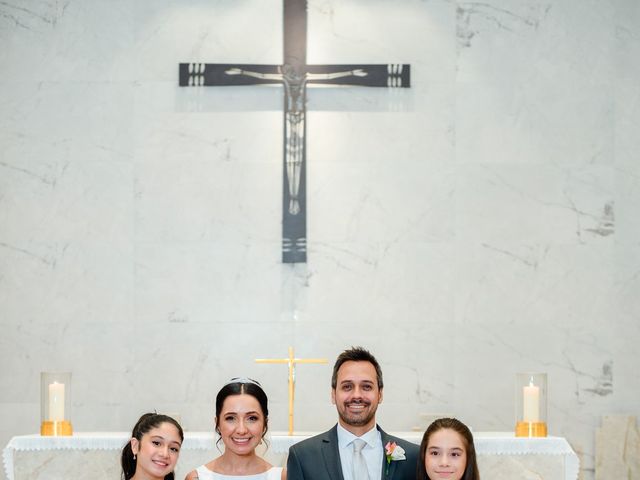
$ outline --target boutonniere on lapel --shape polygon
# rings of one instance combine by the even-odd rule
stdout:
[[[395,442],[388,442],[385,446],[385,452],[387,464],[386,469],[386,475],[388,475],[390,465],[392,461],[406,460],[405,451],[402,447],[398,446]]]

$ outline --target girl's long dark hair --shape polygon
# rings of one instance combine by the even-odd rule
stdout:
[[[183,429],[176,420],[169,416],[155,413],[146,413],[142,415],[133,428],[131,436],[140,442],[143,436],[152,429],[158,427],[164,423],[169,423],[175,426],[178,431],[182,442],[184,439]],[[136,471],[137,460],[134,457],[131,445],[131,441],[128,441],[124,447],[121,455],[122,479],[129,480],[133,477]],[[171,472],[165,476],[165,480],[175,480],[175,472]]]
[[[472,434],[468,427],[460,421],[454,418],[442,418],[436,420],[428,427],[423,436],[420,448],[417,467],[417,480],[430,480],[426,471],[425,464],[425,457],[430,436],[441,429],[450,429],[458,433],[462,438],[465,445],[467,461],[462,480],[480,480],[480,477],[477,465],[476,454]]]

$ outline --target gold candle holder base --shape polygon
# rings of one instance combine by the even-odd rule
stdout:
[[[547,437],[547,426],[545,422],[523,422],[521,421],[516,423],[515,436],[518,437]]]
[[[63,421],[43,421],[41,424],[41,436],[73,436],[73,431],[71,423],[65,420]]]

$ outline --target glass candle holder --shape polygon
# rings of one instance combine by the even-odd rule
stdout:
[[[71,372],[41,372],[41,436],[69,436],[73,434],[70,418],[71,396]]]
[[[515,390],[515,412],[516,422],[515,433],[516,437],[547,437],[547,377],[546,373],[516,373]]]

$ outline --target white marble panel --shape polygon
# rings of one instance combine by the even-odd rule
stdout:
[[[282,64],[282,3],[278,0],[250,0],[239,2],[232,0],[218,0],[211,2],[198,0],[185,3],[180,0],[160,0],[153,2],[135,2],[135,50],[137,71],[139,78],[149,82],[159,80],[177,82],[178,64],[192,62],[215,63],[251,63]]]
[[[640,139],[637,134],[640,123],[640,92],[638,91],[636,79],[629,79],[623,78],[616,84],[615,101],[615,135],[614,140],[616,159],[615,165],[622,175],[637,182],[640,177],[640,163],[638,159],[638,152],[640,148]]]
[[[236,230],[241,236],[276,241],[280,234],[279,221],[282,192],[282,117],[280,113],[272,112],[251,116],[244,113],[171,113],[166,105],[158,110],[150,104],[152,97],[148,91],[141,95],[140,109],[149,120],[138,124],[139,132],[136,148],[136,237],[141,240],[219,240]],[[225,227],[230,224],[239,225],[230,230]]]
[[[280,243],[247,241],[227,242],[222,244],[208,243],[139,243],[137,247],[135,318],[142,323],[165,322],[180,324],[192,322],[216,322],[253,321],[267,324],[278,321],[282,308],[281,285]]]
[[[7,84],[0,94],[0,118],[3,134],[3,151],[9,160],[13,154],[20,162],[31,161],[44,162],[48,156],[69,156],[82,154],[84,159],[90,158],[108,159],[114,161],[130,161],[132,147],[130,133],[132,126],[132,112],[134,90],[130,85],[114,83],[70,82],[44,82],[30,81],[17,84]],[[12,148],[19,147],[30,149],[23,152],[18,151],[14,154]],[[54,179],[47,176],[50,184]]]
[[[614,53],[616,62],[615,74],[618,81],[622,79],[634,81],[640,76],[640,62],[637,61],[640,55],[640,37],[638,33],[637,27],[640,21],[640,7],[637,2],[630,0],[616,0],[612,2],[614,10],[614,42],[615,49]]]
[[[282,163],[252,161],[257,156],[238,158],[230,142],[223,141],[211,147],[216,150],[215,157],[164,161],[160,159],[136,165],[136,237],[141,241],[205,241],[218,242],[225,241],[278,242],[281,234],[282,174]]]
[[[636,327],[640,313],[640,298],[637,294],[639,288],[640,256],[638,248],[640,244],[640,220],[637,214],[637,207],[640,203],[640,162],[638,156],[640,149],[640,138],[637,134],[640,123],[640,93],[637,87],[638,82],[633,69],[637,64],[628,56],[621,56],[625,61],[621,65],[629,65],[629,69],[620,74],[624,79],[619,82],[619,87],[616,93],[616,136],[615,140],[616,154],[616,243],[615,258],[616,274],[615,289],[619,304],[621,338],[626,348],[618,351],[621,357],[621,350],[632,351],[635,347],[639,332]],[[638,50],[640,42],[636,35],[634,38],[626,28],[620,27],[620,44],[628,47],[631,52]],[[626,384],[634,384],[636,375],[632,362],[621,361],[620,366],[622,370],[620,380]],[[623,397],[618,397],[620,412],[634,412],[634,395],[630,392]],[[634,15],[631,8],[624,9],[624,20],[637,19],[640,14],[636,5]]]
[[[394,2],[355,0],[314,0],[309,3],[309,28],[308,63],[333,64],[349,63],[356,64],[411,63],[413,82],[417,83],[451,81],[455,73],[455,41],[451,33],[455,26],[455,6],[451,2],[441,1],[422,2],[417,0]]]
[[[616,324],[622,328],[627,328],[634,319],[637,319],[640,312],[640,299],[637,294],[640,283],[640,244],[636,243],[635,245],[618,244],[616,249],[615,256],[613,260],[615,267],[614,291],[616,300],[619,302],[618,312],[621,317],[621,321]]]
[[[615,293],[615,298],[618,304],[616,321],[611,323],[610,327],[617,336],[616,347],[613,356],[616,367],[614,380],[616,387],[614,391],[613,402],[609,411],[604,413],[636,414],[638,401],[637,381],[638,377],[637,366],[633,356],[636,350],[640,336],[640,297],[638,293],[640,289],[640,245],[636,242],[635,246],[619,245],[616,251],[616,276],[614,285]]]
[[[640,204],[640,175],[635,175],[630,172],[619,171],[616,175],[615,212],[616,234],[616,243],[621,250],[627,247],[637,246],[640,241],[640,219],[636,213],[635,206]]]
[[[536,163],[575,164],[612,163],[615,63],[612,19],[614,10],[610,3],[587,1],[580,4],[497,0],[483,3],[466,2],[460,4],[458,10],[458,38],[460,50],[458,62],[457,142],[457,159],[472,162]]]
[[[297,305],[303,315],[302,320],[312,323],[322,323],[335,321],[354,322],[366,322],[373,327],[383,328],[396,322],[445,322],[451,319],[453,310],[451,286],[453,272],[450,261],[451,249],[446,245],[400,242],[389,244],[338,243],[332,242],[315,247],[308,254],[313,260],[313,267],[309,268],[307,288]]]
[[[108,158],[84,159],[81,148],[74,152],[64,151],[56,152],[46,148],[33,148],[25,142],[13,148],[9,160],[0,165],[3,175],[0,181],[5,203],[19,208],[5,210],[3,219],[9,227],[5,233],[4,242],[15,249],[28,250],[27,243],[53,243],[66,244],[85,241],[110,242],[127,250],[133,227],[131,211],[133,186],[131,164],[114,161]],[[55,256],[40,255],[45,263],[55,264]],[[43,155],[43,151],[49,151],[51,156]],[[26,161],[16,160],[20,157],[27,157]]]
[[[2,262],[15,268],[13,274],[2,278],[2,296],[5,322],[18,324],[33,336],[22,346],[26,348],[31,341],[47,335],[46,330],[52,324],[58,323],[71,327],[87,322],[128,321],[132,315],[133,283],[132,256],[130,250],[114,243],[53,242],[29,240],[17,246],[3,245]],[[49,351],[55,356],[56,349]]]
[[[455,188],[455,173],[453,165],[447,165],[445,159],[451,155],[451,146],[444,137],[421,130],[406,136],[403,125],[408,125],[407,118],[400,124],[382,118],[370,119],[358,116],[352,120],[330,121],[333,115],[328,113],[324,118],[315,113],[312,119],[314,126],[322,124],[332,125],[327,129],[320,128],[314,139],[310,140],[308,178],[309,244],[332,241],[358,241],[390,243],[412,241],[440,242],[452,239],[454,224],[452,198]],[[380,140],[366,141],[367,135],[373,135]],[[424,152],[416,153],[421,145],[425,146]],[[420,196],[410,193],[420,191]],[[418,120],[421,116],[410,116]]]
[[[567,246],[490,244],[468,245],[462,244],[457,252],[456,274],[454,283],[457,287],[455,295],[456,317],[459,322],[473,324],[488,325],[514,324],[524,328],[528,324],[541,324],[559,334],[567,328],[566,334],[570,334],[574,326],[586,325],[591,328],[614,316],[617,310],[612,284],[614,278],[610,262],[612,251],[591,247],[572,248]]]
[[[111,403],[126,398],[126,391],[129,384],[121,373],[132,364],[132,351],[127,343],[131,333],[129,318],[105,319],[94,321],[74,322],[55,319],[43,319],[38,322],[26,321],[12,332],[11,326],[5,327],[14,342],[4,344],[2,353],[4,362],[12,365],[16,374],[15,388],[2,391],[2,400],[12,404],[20,400],[40,404],[40,373],[44,371],[72,371],[72,389],[73,409],[81,410],[87,404],[98,401],[111,393],[113,397]],[[77,368],[87,361],[93,370]],[[39,424],[39,405],[38,418],[34,420]]]
[[[598,85],[573,88],[567,83],[552,80],[536,82],[530,85],[497,79],[493,82],[484,81],[458,84],[456,99],[456,160],[464,162],[490,164],[496,163],[515,164],[541,164],[585,166],[595,164],[612,164],[614,135],[613,124],[613,90]]]
[[[472,238],[478,242],[494,245],[515,242],[519,243],[540,244],[598,245],[607,248],[612,242],[612,235],[615,230],[614,212],[613,173],[610,168],[594,166],[573,170],[552,166],[468,165],[458,176],[457,197],[456,233],[461,238]]]
[[[285,345],[290,337],[288,325],[280,324],[276,326],[253,320],[241,322],[220,318],[213,318],[206,322],[187,321],[183,322],[138,322],[133,328],[131,344],[135,344],[138,337],[145,336],[150,340],[149,344],[138,349],[133,356],[132,375],[150,378],[149,384],[133,385],[134,398],[144,398],[161,403],[183,403],[185,399],[193,397],[203,401],[213,401],[218,389],[232,377],[245,376],[254,377],[266,367],[255,363],[253,359],[274,356],[286,356],[286,349],[279,348],[274,352],[274,345],[266,344],[256,349],[256,339],[263,338],[267,332],[282,338]],[[178,362],[172,351],[183,352]],[[166,389],[169,381],[173,384],[171,389]],[[281,377],[286,375],[286,369]]]
[[[133,19],[131,2],[116,0],[107,3],[96,0],[77,0],[64,2],[6,2],[0,5],[0,38],[3,44],[0,61],[3,66],[3,82],[40,81],[69,82],[98,81],[131,81],[134,74],[134,59],[130,53],[133,43]]]
[[[609,415],[602,418],[602,427],[596,431],[596,480],[605,480],[613,477],[618,478],[637,478],[640,474],[640,435],[636,423],[636,416]]]
[[[476,418],[477,429],[512,429],[515,421],[515,412],[512,407],[515,394],[514,388],[515,374],[521,372],[544,372],[548,373],[550,433],[554,435],[562,435],[562,429],[555,424],[564,414],[566,409],[573,408],[578,413],[583,410],[583,405],[590,404],[595,407],[599,403],[605,406],[607,398],[613,394],[613,371],[615,367],[610,350],[616,338],[605,325],[594,328],[573,328],[574,335],[567,330],[561,334],[549,335],[548,328],[536,328],[532,325],[526,334],[522,333],[522,327],[506,323],[494,326],[478,325],[465,325],[462,334],[455,340],[455,350],[460,356],[465,352],[473,352],[475,369],[459,369],[455,379],[457,392],[468,391],[477,392],[472,403],[468,403],[468,399],[461,395],[456,399],[464,403],[458,406]],[[492,423],[486,426],[481,419],[483,411],[490,411],[496,400],[503,408],[498,409],[502,413],[494,417],[489,416],[483,421]],[[544,345],[545,351],[543,356],[539,352]],[[572,389],[563,388],[571,383]]]
[[[505,80],[512,84],[533,87],[547,84],[549,80],[568,88],[567,80],[580,82],[580,90],[589,85],[608,85],[613,78],[614,57],[614,7],[611,2],[588,0],[580,2],[561,2],[517,0],[491,0],[486,2],[458,2],[457,8],[458,80],[464,82],[493,82]]]

